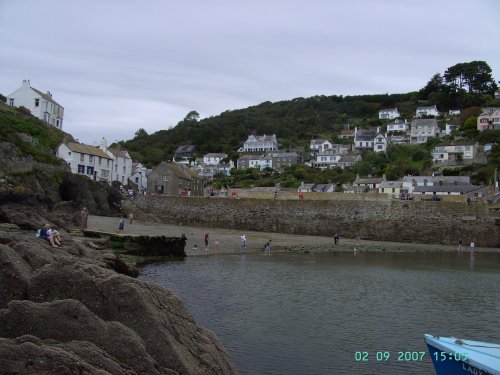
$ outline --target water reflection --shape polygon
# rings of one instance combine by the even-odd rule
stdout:
[[[214,331],[223,342],[241,374],[435,374],[427,354],[423,361],[410,362],[397,360],[398,351],[425,351],[423,333],[471,338],[484,341],[500,342],[500,329],[497,324],[500,310],[500,292],[497,286],[500,282],[500,256],[493,254],[475,255],[447,253],[440,254],[422,253],[366,253],[355,251],[349,253],[288,255],[282,254],[269,257],[251,254],[186,259],[182,262],[146,266],[142,271],[141,278],[159,283],[171,289],[183,300],[198,323]],[[377,361],[376,354],[387,350],[391,355],[388,361]],[[368,361],[356,361],[355,352],[369,352]]]

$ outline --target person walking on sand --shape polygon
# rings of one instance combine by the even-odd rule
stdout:
[[[86,207],[83,207],[82,211],[81,209],[81,221],[80,226],[82,230],[83,230],[87,229],[88,221],[88,210]]]
[[[265,257],[267,255],[271,255],[271,240],[269,240],[265,243],[264,248],[264,253]]]
[[[129,223],[130,224],[134,223],[133,222],[133,220],[134,216],[132,211],[130,211],[128,215]]]
[[[461,239],[460,240],[459,238],[458,245],[457,251],[461,251],[462,249],[462,245],[463,243]]]
[[[209,242],[209,233],[207,233],[209,232],[205,233],[204,239],[205,245],[205,250],[208,250]]]
[[[475,248],[475,242],[473,241],[472,240],[470,244],[471,254],[474,254]]]
[[[242,250],[246,250],[247,248],[247,239],[245,234],[243,234],[240,236],[241,246]]]

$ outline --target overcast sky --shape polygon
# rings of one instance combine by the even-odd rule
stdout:
[[[18,88],[24,79],[30,79],[32,87],[44,92],[51,91],[54,99],[65,108],[63,129],[87,144],[98,144],[103,135],[111,142],[133,138],[135,132],[142,127],[149,133],[175,126],[191,110],[197,110],[202,118],[217,115],[223,111],[247,107],[266,101],[276,101],[318,95],[348,95],[409,92],[421,89],[435,73],[442,73],[449,67],[461,62],[484,60],[491,66],[495,80],[500,80],[500,0],[428,0],[421,1],[399,0],[310,0],[239,0],[88,0],[82,1],[48,0],[0,0],[0,92],[6,96]]]

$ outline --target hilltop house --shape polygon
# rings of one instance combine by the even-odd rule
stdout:
[[[387,137],[383,135],[380,131],[380,127],[363,130],[359,129],[356,126],[355,131],[354,145],[356,149],[361,150],[368,149],[372,150],[376,152],[386,152],[388,143]]]
[[[22,86],[9,95],[7,97],[7,104],[13,107],[18,107],[22,106],[28,109],[32,115],[49,124],[57,128],[62,130],[64,113],[64,108],[52,98],[52,94],[48,91],[44,93],[30,86],[30,80],[23,80]]]
[[[203,156],[203,163],[206,165],[216,165],[220,164],[223,159],[227,158],[228,155],[224,153],[209,153]]]
[[[435,106],[430,106],[418,107],[416,110],[416,117],[431,116],[437,116],[440,114],[439,113],[436,106],[434,105]]]
[[[331,149],[316,153],[315,159],[311,161],[311,167],[325,169],[336,167],[342,156],[342,155],[335,150]]]
[[[332,144],[330,141],[323,139],[312,139],[310,143],[310,147],[311,155],[315,155],[318,153],[320,153],[330,149],[332,149]]]
[[[275,170],[279,171],[283,171],[285,167],[287,167],[298,164],[298,163],[302,162],[302,158],[300,156],[297,152],[275,152],[268,154],[272,159],[271,164]]]
[[[194,145],[180,145],[176,150],[174,153],[173,157],[173,161],[177,163],[188,164],[189,166],[190,162],[191,157],[192,158],[196,155],[197,151],[196,146]]]
[[[250,135],[244,143],[243,147],[238,150],[240,152],[263,152],[278,151],[278,146],[276,137],[274,134],[271,136],[264,135],[262,136],[258,136]]]
[[[409,129],[409,124],[406,119],[402,120],[403,119],[396,119],[387,124],[387,131],[389,134],[395,132],[402,132],[406,133]]]
[[[500,130],[500,108],[496,107],[483,108],[482,113],[478,116],[477,121],[477,130],[482,131],[489,129]]]
[[[152,170],[148,177],[148,190],[158,194],[173,195],[196,196],[203,196],[203,179],[197,173],[187,166],[182,164],[161,162],[159,165]]]
[[[103,137],[100,144],[99,148],[109,156],[113,159],[113,165],[112,176],[111,181],[118,181],[123,184],[128,184],[129,179],[132,175],[132,160],[130,156],[126,150],[114,149],[108,148],[106,139]]]
[[[391,120],[400,117],[400,114],[397,108],[393,108],[395,109],[381,109],[379,112],[379,119],[383,119],[385,120],[389,119]]]
[[[419,144],[427,142],[428,138],[436,137],[439,132],[438,124],[436,119],[414,119],[411,124],[410,139],[410,143],[415,144]]]
[[[478,150],[478,142],[454,142],[452,143],[447,143],[437,144],[434,148],[432,152],[433,162],[439,164],[456,164],[456,162],[463,161],[465,162],[474,160],[477,154]]]
[[[112,176],[113,168],[113,158],[109,155],[99,148],[82,144],[70,142],[60,144],[56,151],[56,155],[67,163],[70,168],[72,173],[85,175],[95,181],[105,181],[109,183],[113,180]]]
[[[273,164],[272,163],[273,160],[271,156],[257,155],[241,155],[237,161],[237,169],[239,170],[241,169],[256,168],[260,170],[264,170],[266,168],[272,168]]]

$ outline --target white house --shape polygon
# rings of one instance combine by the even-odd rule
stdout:
[[[23,80],[22,86],[9,95],[7,97],[7,104],[14,107],[18,107],[22,106],[28,109],[32,115],[49,124],[59,129],[62,129],[64,113],[64,108],[53,99],[51,92],[44,93],[30,86],[30,80]]]
[[[388,141],[387,137],[381,133],[378,133],[376,137],[374,138],[374,142],[373,151],[378,153],[379,152],[383,152],[385,153],[387,151]]]
[[[260,170],[264,170],[266,168],[272,168],[272,156],[254,155],[243,155],[238,158],[237,163],[237,169],[242,169],[255,168]]]
[[[337,166],[337,164],[343,156],[334,150],[325,150],[317,153],[315,159],[311,162],[311,166],[316,168],[325,169],[331,168]]]
[[[379,119],[386,119],[384,120],[391,119],[391,120],[400,117],[400,114],[397,108],[393,108],[395,109],[381,109],[379,112]]]
[[[415,144],[419,144],[427,142],[428,138],[436,137],[439,133],[438,123],[436,119],[414,119],[411,124],[410,139],[410,143]]]
[[[437,144],[434,148],[432,152],[433,158],[433,163],[448,163],[452,162],[454,163],[459,160],[467,161],[472,160],[476,157],[478,150],[478,142],[455,142],[453,143],[447,143]]]
[[[275,135],[269,136],[265,135],[259,136],[250,135],[244,143],[243,147],[238,150],[240,152],[262,152],[277,151],[278,147],[277,140]]]
[[[111,181],[117,181],[123,184],[127,184],[132,175],[132,160],[130,156],[127,151],[123,150],[116,149],[112,149],[108,148],[106,139],[103,137],[100,144],[99,148],[107,154],[113,159],[113,167]]]
[[[437,116],[440,114],[439,113],[436,106],[434,105],[435,106],[430,106],[418,107],[416,110],[416,117],[431,116]]]
[[[460,115],[461,112],[460,109],[450,109],[448,113],[448,114],[452,116],[459,115]]]
[[[373,150],[375,137],[380,133],[380,127],[369,129],[363,130],[356,127],[355,126],[354,144],[356,149],[368,149]]]
[[[395,132],[402,132],[406,133],[409,130],[410,126],[406,119],[402,120],[403,119],[396,119],[387,124],[387,131],[388,133]]]
[[[220,164],[223,159],[227,158],[227,154],[221,153],[209,153],[203,156],[203,163],[206,165],[216,165]]]
[[[132,163],[132,174],[130,178],[131,181],[136,184],[141,191],[147,190],[147,180],[148,176],[152,169],[148,169],[140,163]]]
[[[112,179],[113,158],[100,149],[96,147],[70,142],[60,144],[56,151],[56,155],[67,163],[70,168],[72,173],[77,174],[82,174],[96,181],[105,181],[109,183]]]
[[[323,139],[312,139],[310,143],[310,150],[312,155],[314,155],[320,152],[323,152],[327,150],[332,149],[332,144],[330,141]]]

